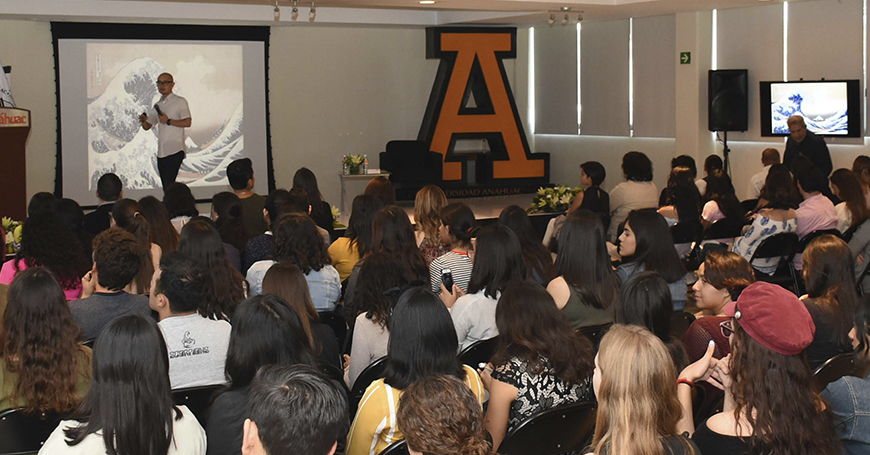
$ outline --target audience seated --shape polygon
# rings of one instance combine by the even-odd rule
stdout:
[[[580,165],[581,170],[580,175],[580,182],[584,189],[582,192],[578,193],[568,211],[569,213],[581,209],[589,210],[600,216],[606,229],[609,224],[610,218],[610,197],[608,193],[600,188],[606,177],[606,172],[603,166],[597,161],[589,161]]]
[[[672,173],[674,168],[681,167],[687,168],[690,174],[693,184],[697,177],[697,169],[695,161],[693,157],[686,155],[680,155],[671,159],[671,171]],[[659,206],[665,206],[667,198],[667,187],[661,190],[659,197]]]
[[[831,200],[822,194],[822,190],[827,188],[826,178],[819,170],[815,169],[796,176],[799,191],[803,199],[796,211],[797,223],[796,233],[801,238],[814,231],[836,229],[838,225],[837,213]]]
[[[733,309],[725,310],[732,319],[723,323],[722,330],[731,340],[732,353],[719,361],[712,357],[714,346],[712,342],[703,358],[685,368],[678,377],[683,381],[676,385],[682,408],[682,416],[676,430],[690,433],[702,453],[707,455],[743,453],[762,454],[781,453],[785,454],[806,453],[830,455],[840,453],[830,414],[823,411],[825,405],[811,387],[811,374],[802,351],[812,342],[815,327],[808,311],[795,295],[782,287],[767,282],[755,282],[742,292]],[[701,379],[717,385],[725,390],[725,411],[715,414],[694,429],[691,385]]]
[[[123,184],[119,177],[113,173],[108,173],[101,176],[97,182],[96,196],[99,202],[99,204],[95,210],[84,217],[84,230],[89,233],[92,237],[96,237],[102,231],[109,229],[112,209],[115,202],[123,197]]]
[[[310,208],[310,215],[317,225],[321,228],[327,231],[330,240],[327,243],[331,243],[335,237],[334,230],[334,223],[330,204],[324,200],[319,188],[315,174],[307,168],[303,167],[298,170],[294,175],[292,188],[304,190],[308,196]]]
[[[545,287],[558,275],[551,255],[543,245],[539,234],[534,229],[525,210],[515,204],[503,209],[498,219],[498,224],[507,227],[512,230],[519,240],[525,265],[530,277]]]
[[[743,224],[746,212],[736,195],[730,177],[726,174],[718,174],[707,177],[706,192],[704,196],[704,205],[701,215],[704,226],[708,227],[715,222],[721,220],[725,220],[738,226]]]
[[[669,226],[679,223],[686,223],[700,228],[700,218],[701,196],[693,180],[692,173],[689,168],[680,166],[672,169],[668,179],[667,187],[662,191],[665,198],[664,204],[658,209],[658,213],[664,217]]]
[[[870,449],[870,428],[867,427],[868,421],[864,418],[870,411],[870,384],[867,377],[855,377],[847,375],[829,384],[821,394],[833,418],[836,433],[842,444],[843,452],[848,455],[856,455],[868,453]],[[855,316],[854,327],[849,333],[852,345],[855,349],[855,361],[857,366],[865,368],[870,360],[870,353],[867,348],[870,344],[870,298],[864,297],[860,302]]]
[[[242,220],[241,204],[238,196],[230,192],[221,192],[214,195],[212,199],[211,217],[223,243],[227,258],[236,269],[241,272],[241,254],[249,237]]]
[[[305,275],[294,264],[275,264],[267,271],[263,281],[263,293],[267,295],[274,295],[284,300],[300,319],[310,350],[318,359],[321,364],[331,365],[341,369],[341,357],[337,339],[332,329],[328,326],[320,322],[319,316],[311,300]]]
[[[224,369],[231,328],[227,321],[208,319],[197,312],[204,302],[212,284],[209,274],[196,260],[177,251],[164,256],[153,276],[149,303],[152,309],[158,313],[159,322],[169,354],[169,373],[172,389],[177,389],[225,383]]]
[[[687,296],[686,270],[673,244],[667,224],[662,216],[652,211],[637,210],[631,212],[626,220],[624,230],[620,237],[619,252],[623,262],[615,271],[623,283],[634,274],[643,271],[654,271],[658,273],[668,282],[674,304],[674,311],[681,311],[685,308]]]
[[[474,249],[472,239],[475,235],[478,225],[473,212],[465,203],[453,203],[444,207],[440,212],[441,226],[439,231],[442,242],[449,247],[449,251],[431,262],[429,269],[431,290],[436,293],[440,291],[444,269],[450,269],[453,281],[461,290],[467,291],[473,264],[470,254],[473,254]]]
[[[523,259],[520,244],[514,233],[508,227],[492,225],[481,229],[478,236],[476,253],[473,259],[474,263],[466,295],[455,283],[452,289],[447,290],[442,282],[440,297],[450,311],[458,338],[460,351],[478,341],[492,338],[498,335],[495,318],[496,308],[500,296],[509,284],[525,280],[529,278]]]
[[[182,228],[178,251],[199,262],[200,266],[210,274],[211,278],[206,294],[198,309],[199,314],[204,317],[216,320],[231,320],[236,306],[240,302],[245,299],[248,293],[248,285],[244,278],[230,263],[225,253],[224,245],[217,230],[206,218],[194,218]]]
[[[399,402],[397,414],[397,424],[404,434],[410,455],[435,454],[468,455],[490,455],[494,452],[487,438],[482,412],[478,400],[468,387],[461,380],[448,376],[433,376],[416,381],[405,390]]]
[[[482,377],[490,396],[486,417],[486,426],[493,439],[493,447],[498,447],[504,439],[505,435],[524,420],[541,411],[564,404],[592,400],[593,347],[585,337],[573,331],[565,318],[556,308],[552,297],[538,284],[528,280],[510,285],[503,294],[496,310],[496,322],[499,334],[499,346],[490,364],[483,370]]]
[[[757,173],[752,175],[749,182],[746,195],[747,199],[756,199],[760,197],[768,174],[772,166],[775,165],[780,164],[780,152],[774,148],[767,148],[762,151],[761,158],[762,170]]]
[[[608,240],[615,241],[618,236],[618,230],[632,210],[657,207],[657,196],[658,190],[652,181],[653,175],[652,163],[646,155],[640,152],[633,151],[627,153],[623,156],[622,165],[623,175],[626,181],[618,184],[611,192],[610,199],[611,218],[608,233]]]
[[[414,219],[416,227],[415,233],[418,246],[423,253],[428,264],[448,251],[447,247],[442,243],[439,233],[441,223],[440,218],[440,210],[447,205],[447,198],[443,191],[436,185],[427,185],[418,191],[415,198],[414,213]]]
[[[662,277],[656,272],[644,271],[634,275],[622,284],[619,297],[614,312],[614,322],[619,324],[643,326],[665,344],[675,367],[675,373],[685,367],[689,362],[686,350],[681,341],[673,338],[671,334],[671,319],[674,313],[672,301],[668,285]]]
[[[868,208],[870,208],[870,157],[864,155],[860,155],[853,160],[852,170],[861,183],[865,196],[868,202]]]
[[[671,455],[692,455],[701,453],[697,446],[677,431],[681,410],[675,388],[676,372],[666,347],[659,338],[639,325],[614,325],[603,338],[595,362],[593,384],[598,403],[597,420],[590,453],[595,455],[620,454],[665,453]]]
[[[719,175],[723,173],[723,162],[722,158],[714,154],[710,154],[705,160],[704,165],[705,177],[701,179],[696,180],[696,185],[701,195],[706,194],[706,190],[707,182],[709,177]]]
[[[360,195],[353,198],[352,210],[344,236],[337,239],[330,245],[328,251],[332,260],[332,264],[340,274],[340,279],[343,283],[349,278],[356,263],[371,250],[372,240],[372,221],[375,215],[383,206],[381,200],[371,195]]]
[[[51,272],[44,267],[34,267],[17,274],[8,290],[8,299],[0,335],[0,410],[22,407],[29,413],[67,412],[75,408],[90,386],[91,349],[79,343],[80,331],[72,319],[63,291]]]
[[[400,288],[408,284],[403,278],[404,272],[398,260],[385,253],[373,253],[368,255],[366,260],[360,269],[359,280],[354,299],[350,304],[349,313],[353,318],[353,334],[350,356],[345,365],[345,374],[347,385],[351,388],[359,374],[370,364],[387,354],[391,314],[395,300],[387,291]]]
[[[383,206],[394,205],[396,204],[396,194],[395,189],[391,181],[385,177],[381,176],[378,176],[369,181],[365,189],[363,194],[375,196],[380,200]]]
[[[13,259],[5,262],[0,269],[0,284],[10,285],[17,273],[35,267],[46,267],[51,271],[60,283],[68,300],[78,299],[82,292],[81,277],[90,267],[82,245],[76,234],[53,209],[54,197],[50,199],[51,207],[42,207],[42,201],[35,196],[30,203],[30,214],[23,224],[20,246]]]
[[[147,196],[142,198],[138,201],[142,209],[141,213],[148,222],[151,234],[151,241],[160,247],[162,252],[168,253],[177,250],[179,239],[179,232],[176,231],[170,220],[169,213],[164,204],[154,196]]]
[[[312,207],[310,204],[308,195],[302,188],[292,188],[288,193],[288,197],[285,208],[288,214],[300,215],[305,216],[310,218]],[[315,224],[316,229],[324,244],[325,248],[329,247],[331,242],[329,232]]]
[[[83,279],[83,298],[69,302],[72,318],[81,329],[82,340],[94,340],[106,324],[117,316],[128,314],[135,314],[149,318],[151,314],[147,296],[130,293],[134,279],[140,270],[140,247],[132,234],[122,229],[116,227],[102,232],[94,240],[94,267]]]
[[[165,192],[163,202],[169,212],[170,220],[176,231],[180,234],[183,227],[193,217],[200,215],[196,206],[196,201],[189,187],[183,183],[175,182],[170,185]]]
[[[769,170],[763,187],[756,206],[755,212],[767,207],[771,199],[786,200],[791,208],[797,208],[802,199],[798,192],[791,173],[789,169],[783,164],[773,164]],[[771,193],[778,193],[783,192],[786,194],[773,196]]]
[[[287,366],[300,364],[314,367],[317,363],[309,348],[309,344],[300,319],[281,298],[271,295],[262,295],[253,297],[241,303],[234,319],[226,359],[225,377],[229,382],[229,387],[218,395],[212,405],[206,431],[209,440],[207,455],[220,455],[239,454],[242,446],[244,421],[250,417],[248,404],[250,400],[251,384],[259,368],[269,365]]]
[[[719,359],[729,354],[731,349],[728,338],[722,335],[719,325],[730,318],[725,315],[727,307],[731,306],[745,287],[756,281],[753,269],[744,258],[733,252],[711,250],[706,253],[705,260],[700,266],[697,272],[697,280],[693,286],[696,307],[700,310],[696,315],[696,319],[690,326],[683,339],[691,363],[703,358],[711,340],[715,342],[713,357]]]
[[[618,295],[619,279],[613,270],[606,249],[604,235],[604,227],[599,217],[592,212],[584,209],[569,214],[561,230],[555,266],[560,275],[548,284],[547,290],[552,296],[557,307],[565,316],[572,329],[613,323],[613,307]]]
[[[175,455],[204,455],[206,451],[206,436],[197,419],[187,407],[174,405],[168,376],[169,362],[163,337],[152,319],[134,315],[125,315],[111,321],[97,338],[93,366],[93,384],[81,404],[67,420],[62,420],[40,450],[40,455],[61,455],[114,453],[119,454],[145,453]]]
[[[812,343],[807,347],[806,352],[810,368],[814,369],[839,353],[852,352],[852,344],[847,334],[854,326],[854,317],[858,302],[854,278],[853,263],[848,245],[842,240],[832,235],[823,235],[810,242],[803,254],[803,278],[806,285],[807,294],[802,300],[811,316],[816,328]]]
[[[242,454],[249,455],[306,454],[311,455],[331,455],[335,452],[338,439],[345,433],[347,426],[347,403],[339,390],[313,369],[300,365],[290,366],[270,366],[262,368],[253,381],[250,404],[250,418],[245,421]]]
[[[267,230],[269,221],[264,218],[264,209],[268,199],[254,192],[255,179],[252,161],[248,158],[242,158],[234,161],[227,166],[227,175],[228,181],[233,191],[239,197],[241,208],[241,219],[249,239],[262,234]],[[270,219],[277,220],[276,215]]]
[[[438,297],[423,287],[414,287],[401,294],[391,317],[391,331],[385,377],[371,383],[366,390],[348,435],[347,455],[377,454],[392,443],[405,438],[396,423],[396,406],[404,390],[413,383],[426,377],[442,375],[464,380],[482,405],[484,397],[484,388],[478,373],[471,367],[461,365],[457,356],[458,346],[456,334],[448,311]]]
[[[837,228],[841,233],[845,233],[850,229],[856,228],[870,217],[870,211],[867,207],[866,200],[863,189],[860,182],[853,172],[847,169],[843,168],[833,172],[830,178],[830,186],[833,194],[842,201],[835,206],[838,221]]]
[[[762,241],[776,234],[795,232],[797,228],[797,215],[792,205],[792,180],[790,174],[774,168],[780,165],[774,165],[769,172],[762,195],[763,200],[759,200],[760,208],[756,213],[752,223],[742,236],[735,239],[732,250],[748,261],[752,259],[753,254]],[[775,272],[779,262],[779,258],[761,258],[752,262],[752,267],[761,273],[771,275]]]
[[[242,268],[242,273],[247,273],[247,271],[255,262],[266,259],[271,256],[275,246],[275,242],[273,232],[279,219],[285,214],[289,213],[288,208],[288,203],[290,196],[288,191],[283,189],[276,189],[266,198],[264,207],[262,211],[262,217],[270,229],[248,240],[243,251]],[[256,235],[249,232],[248,230],[248,235]]]
[[[277,263],[290,263],[297,266],[305,274],[313,304],[318,311],[332,311],[340,298],[341,285],[338,272],[330,263],[330,259],[325,245],[317,231],[318,227],[307,215],[289,214],[283,216],[278,222],[275,233],[276,246],[271,259],[260,261],[251,266],[247,273],[247,279],[251,289],[251,295],[262,294],[262,281],[265,274],[271,266]]]
[[[123,229],[135,236],[139,245],[140,263],[139,271],[133,282],[132,293],[143,294],[149,294],[150,290],[151,279],[160,262],[162,255],[162,248],[152,241],[151,226],[142,213],[143,209],[139,203],[131,199],[122,199],[115,204],[112,214],[113,218],[113,225]]]
[[[84,212],[80,205],[74,200],[68,198],[56,199],[55,206],[55,210],[70,230],[72,230],[74,235],[82,247],[86,261],[91,265],[93,235],[83,229]]]

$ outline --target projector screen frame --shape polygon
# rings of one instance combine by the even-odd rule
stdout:
[[[51,27],[54,55],[57,137],[55,181],[54,193],[57,198],[63,197],[63,147],[62,138],[60,62],[59,40],[66,39],[169,41],[218,41],[263,42],[264,83],[265,130],[267,185],[269,193],[276,188],[274,173],[271,142],[269,96],[269,50],[270,28],[265,26],[224,26],[118,23],[51,22]],[[208,203],[212,199],[197,199],[197,203]],[[97,205],[82,205],[82,209],[93,209]]]
[[[863,134],[863,121],[861,111],[863,96],[859,79],[805,80],[801,79],[789,81],[759,81],[760,120],[761,137],[787,137],[788,134],[773,133],[771,106],[771,84],[811,84],[834,83],[846,83],[847,91],[848,127],[848,133],[844,135],[840,134],[834,134],[814,133],[818,136],[836,138],[861,138]]]

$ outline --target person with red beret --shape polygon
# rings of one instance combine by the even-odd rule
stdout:
[[[816,329],[812,318],[805,306],[794,294],[779,286],[764,282],[756,282],[745,289],[734,305],[724,311],[730,319],[723,321],[720,326],[724,336],[730,339],[731,354],[719,360],[712,357],[715,345],[711,342],[705,356],[682,371],[677,382],[678,394],[683,410],[677,431],[689,433],[703,455],[774,454],[795,454],[834,455],[841,452],[831,417],[820,397],[811,387],[811,375],[804,351],[812,342]],[[725,390],[724,411],[713,415],[694,429],[691,393],[696,381],[705,381]]]

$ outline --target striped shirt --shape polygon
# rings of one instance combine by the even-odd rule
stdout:
[[[473,266],[473,262],[467,253],[458,253],[454,251],[449,251],[432,261],[429,268],[430,272],[430,280],[432,291],[436,293],[440,293],[440,287],[442,280],[442,269],[450,269],[455,284],[464,291],[467,291],[468,286]]]
[[[382,378],[372,383],[367,389],[363,397],[347,438],[348,442],[346,455],[377,455],[392,443],[404,439],[404,435],[397,429],[396,414],[398,404],[402,391],[389,386]],[[484,396],[484,386],[477,372],[471,367],[463,365],[466,375],[465,381],[477,398],[482,407]]]

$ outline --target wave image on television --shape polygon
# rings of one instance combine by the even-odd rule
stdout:
[[[813,83],[772,83],[770,87],[771,97],[771,109],[772,129],[774,134],[790,134],[786,119],[793,115],[803,116],[808,130],[817,134],[840,135],[848,135],[848,109],[847,86],[846,82],[815,82]]]
[[[160,98],[155,82],[161,73],[170,72],[175,79],[174,93],[187,99],[191,112],[192,126],[185,129],[186,156],[176,180],[192,186],[227,185],[225,170],[230,162],[244,156],[242,80],[242,50],[240,45],[184,45],[172,44],[144,46],[124,43],[89,43],[87,47],[88,61],[88,165],[89,187],[93,191],[100,176],[108,172],[117,174],[127,189],[152,189],[161,187],[157,163],[157,141],[156,128],[146,131],[140,127],[138,116],[153,106]]]

